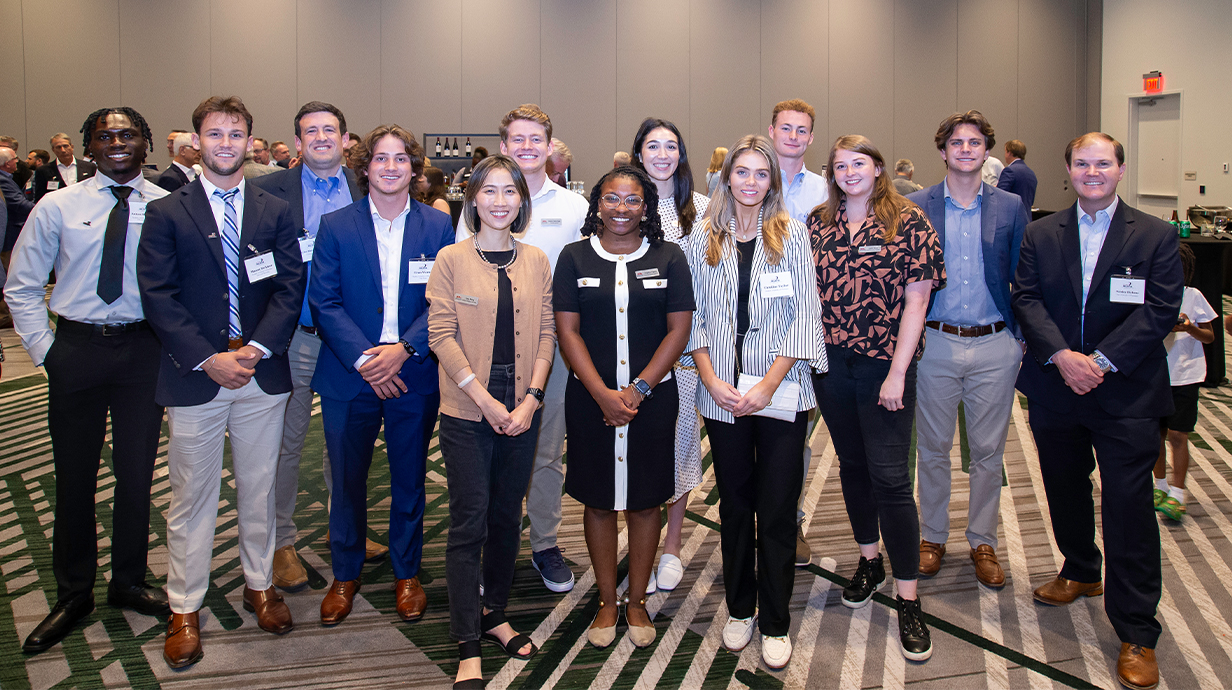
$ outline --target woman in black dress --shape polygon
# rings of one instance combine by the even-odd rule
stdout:
[[[641,595],[647,587],[660,532],[660,507],[674,492],[674,438],[679,396],[670,370],[688,341],[694,304],[688,263],[677,245],[663,241],[656,188],[644,171],[626,165],[608,172],[591,191],[589,212],[581,234],[589,238],[566,246],[560,255],[554,277],[554,304],[560,349],[574,372],[566,388],[566,426],[570,444],[565,488],[569,495],[585,505],[585,536],[600,596],[600,609],[587,637],[595,647],[605,647],[615,640],[617,571],[617,511],[624,511],[629,533],[629,591],[640,598],[627,604],[626,614],[631,642],[642,648],[652,643],[656,635]]]

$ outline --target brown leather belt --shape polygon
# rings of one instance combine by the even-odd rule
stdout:
[[[925,325],[929,328],[953,335],[957,335],[961,337],[980,337],[1000,332],[1006,328],[1004,321],[999,321],[993,324],[967,327],[961,326],[956,326],[936,321],[926,321]]]
[[[244,341],[240,338],[230,338],[228,341],[228,351],[235,351],[239,349],[244,346]]]

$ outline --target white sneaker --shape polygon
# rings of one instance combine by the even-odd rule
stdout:
[[[777,670],[783,668],[789,663],[792,653],[792,645],[789,636],[770,636],[762,635],[761,639],[762,645],[762,660],[769,668]]]
[[[741,619],[730,617],[723,630],[723,643],[725,648],[732,652],[740,652],[751,641],[755,628],[756,615]]]
[[[677,587],[683,578],[684,570],[684,566],[678,557],[670,554],[664,553],[660,559],[657,577],[658,588],[667,591],[672,591]]]
[[[657,585],[655,572],[652,570],[645,592],[647,596],[655,594],[658,588]]]

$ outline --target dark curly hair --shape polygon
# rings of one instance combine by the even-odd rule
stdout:
[[[658,207],[658,199],[657,188],[646,172],[631,165],[624,165],[610,170],[592,187],[586,219],[581,231],[583,238],[595,234],[601,234],[602,224],[598,211],[601,190],[605,182],[611,179],[623,177],[635,180],[642,186],[642,195],[644,199],[643,212],[644,219],[639,223],[639,234],[655,246],[659,245],[664,239]]]
[[[99,120],[110,114],[121,114],[127,116],[133,124],[141,133],[145,139],[148,151],[153,151],[153,144],[151,131],[147,122],[140,113],[129,107],[115,107],[96,110],[87,117],[80,130],[83,135],[83,151],[88,151],[94,130],[97,126]]]

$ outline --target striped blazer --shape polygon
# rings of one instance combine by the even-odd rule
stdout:
[[[749,304],[749,331],[745,336],[741,360],[744,373],[764,376],[778,355],[798,359],[785,378],[800,385],[797,412],[817,406],[809,368],[826,371],[828,367],[824,348],[820,301],[815,285],[815,275],[808,232],[803,224],[793,219],[789,221],[789,237],[784,249],[784,256],[776,267],[768,263],[761,240],[761,221],[759,217],[757,239],[751,270]],[[689,242],[686,252],[692,276],[696,307],[686,353],[706,347],[717,377],[736,386],[735,352],[738,288],[738,264],[733,229],[727,238],[722,260],[714,267],[708,265],[705,258],[708,242],[700,235]],[[762,296],[761,276],[773,273],[789,273],[793,295],[789,297],[766,298]],[[716,403],[704,386],[697,386],[697,407],[703,417],[730,423],[734,422],[734,416]]]

